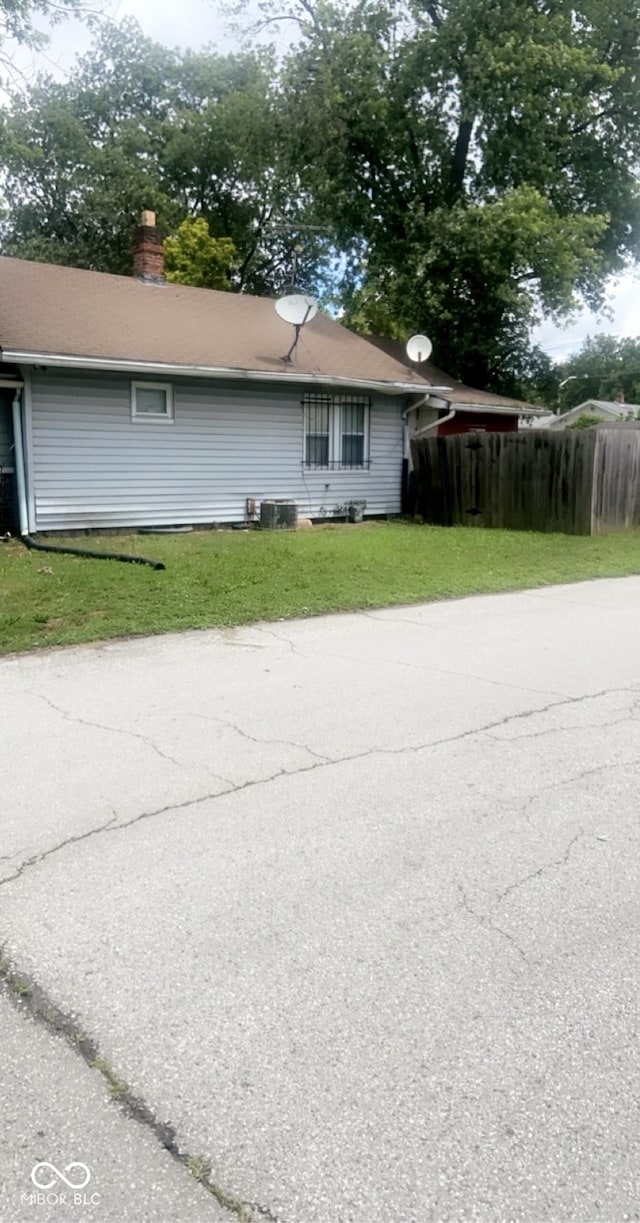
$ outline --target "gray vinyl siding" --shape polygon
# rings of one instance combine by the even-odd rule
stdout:
[[[400,512],[404,398],[372,396],[370,447],[371,466],[369,470],[317,471],[303,469],[303,416],[301,405],[304,388],[174,380],[175,423],[131,421],[130,379],[124,376],[55,371],[32,374],[32,448],[37,530],[243,522],[246,499],[294,498],[302,516],[331,517],[351,499],[366,500],[366,515]]]

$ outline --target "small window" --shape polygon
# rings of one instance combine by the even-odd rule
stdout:
[[[132,420],[160,421],[172,423],[174,418],[173,401],[173,387],[169,384],[139,382],[141,383],[132,383]]]

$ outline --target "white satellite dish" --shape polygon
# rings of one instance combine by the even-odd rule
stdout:
[[[299,327],[310,321],[314,318],[318,310],[318,304],[315,298],[309,295],[294,293],[285,296],[276,301],[275,306],[276,311],[280,318],[287,323]]]
[[[428,337],[419,334],[413,336],[407,341],[406,348],[407,355],[411,361],[418,363],[424,362],[430,357],[432,350],[432,344]]]

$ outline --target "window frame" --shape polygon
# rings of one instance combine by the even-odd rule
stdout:
[[[369,472],[371,467],[371,457],[370,446],[372,401],[370,395],[354,395],[329,392],[317,394],[310,392],[302,396],[302,464],[305,471]],[[316,435],[308,430],[308,409],[319,408],[326,405],[329,415],[329,429],[328,462],[324,464],[310,463],[307,459],[307,437]],[[362,407],[364,412],[363,451],[363,462],[356,464],[347,464],[342,462],[344,426],[347,420],[347,409],[355,406]],[[360,435],[349,433],[351,437]]]
[[[131,382],[131,420],[136,423],[143,422],[159,424],[175,424],[174,405],[174,391],[173,384],[138,380]],[[139,412],[137,408],[137,390],[147,390],[164,391],[166,399],[166,412],[160,413]]]

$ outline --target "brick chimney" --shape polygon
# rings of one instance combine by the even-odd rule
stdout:
[[[165,282],[164,271],[164,234],[156,225],[156,213],[149,210],[144,210],[141,215],[140,224],[137,229],[133,258],[133,274],[136,279],[152,284],[161,284]]]

